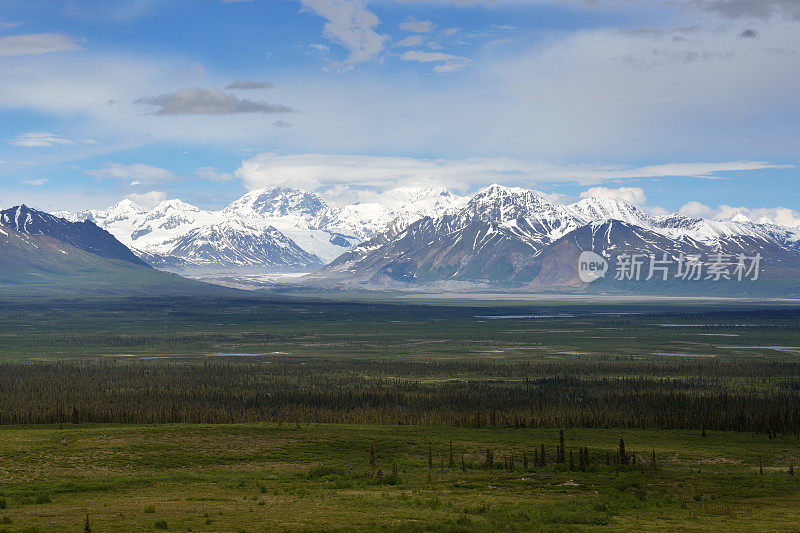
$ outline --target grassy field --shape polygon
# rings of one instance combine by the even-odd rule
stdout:
[[[92,531],[172,530],[191,531],[335,530],[340,529],[405,531],[422,530],[447,531],[498,529],[572,531],[610,528],[619,530],[796,531],[800,522],[800,481],[787,470],[800,459],[798,440],[729,433],[629,430],[567,430],[565,440],[567,452],[588,446],[590,462],[585,471],[554,463],[558,434],[554,429],[463,429],[338,425],[280,426],[263,424],[232,425],[95,426],[91,427],[8,427],[0,430],[0,521],[0,531],[79,531],[88,513]],[[615,452],[622,437],[629,453],[636,452],[638,465],[606,465],[606,454]],[[548,466],[533,466],[533,454],[543,443],[547,451]],[[486,467],[486,449],[493,450],[494,466]],[[370,444],[374,447],[375,466],[370,465]],[[432,450],[433,468],[428,465],[428,446]],[[513,452],[513,471],[505,465]],[[523,465],[523,453],[530,461],[527,470]],[[454,464],[449,462],[451,440]],[[657,463],[650,463],[654,449]]]
[[[670,301],[518,302],[358,302],[249,298],[229,299],[101,299],[0,301],[0,458],[0,532],[81,531],[88,514],[91,531],[282,531],[286,530],[463,531],[509,530],[530,531],[620,530],[795,531],[800,530],[800,480],[793,473],[800,456],[800,310],[783,303]],[[637,464],[616,459],[621,438]],[[559,431],[565,430],[565,461],[556,462]],[[588,448],[589,463],[582,468],[579,449]],[[544,444],[547,466],[534,460]]]
[[[484,303],[475,301],[437,305],[401,302],[388,304],[336,301],[250,298],[101,299],[0,301],[0,360],[33,360],[124,355],[203,358],[221,353],[268,354],[275,351],[300,356],[437,359],[455,358],[528,360],[532,357],[568,357],[578,355],[634,356],[663,358],[675,354],[777,358],[787,355],[768,349],[732,349],[719,346],[800,346],[800,308],[768,303],[757,305],[740,302],[707,304],[701,301],[629,302],[612,300],[589,303],[549,302]],[[496,317],[533,317],[516,319]]]

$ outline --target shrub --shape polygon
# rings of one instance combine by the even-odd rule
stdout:
[[[157,520],[154,525],[156,529],[161,529],[165,530],[168,529],[167,521],[163,520]]]

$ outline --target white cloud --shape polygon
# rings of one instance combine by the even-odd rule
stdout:
[[[51,33],[43,33],[41,34],[29,34],[0,37],[0,57],[44,54],[54,52],[75,51],[83,48],[67,35]]]
[[[679,213],[686,216],[697,218],[713,218],[714,214],[714,210],[708,206],[697,201],[689,201],[680,208]]]
[[[195,170],[193,174],[197,177],[204,180],[209,181],[221,182],[232,181],[234,178],[233,174],[222,172],[213,167],[200,167]]]
[[[800,212],[784,207],[760,208],[735,207],[727,205],[720,205],[715,208],[708,206],[696,201],[689,201],[680,208],[680,213],[687,216],[709,218],[721,220],[729,220],[739,215],[746,217],[756,223],[770,223],[785,227],[800,228]]]
[[[579,194],[581,198],[597,197],[602,198],[607,198],[624,201],[635,206],[643,206],[646,202],[646,197],[643,189],[636,187],[629,187],[611,188],[599,186],[593,187]]]
[[[16,22],[0,22],[0,28],[4,29],[8,29],[23,25],[24,23],[25,22],[18,21]]]
[[[436,73],[450,73],[465,67],[471,63],[470,59],[445,53],[414,50],[409,50],[401,55],[402,61],[413,61],[421,63],[442,63],[433,68]]]
[[[597,185],[611,180],[676,177],[714,178],[718,172],[772,168],[777,166],[764,162],[693,163],[654,165],[635,168],[594,165],[554,165],[549,163],[508,158],[472,158],[459,160],[443,159],[420,159],[405,157],[382,157],[378,156],[307,154],[283,155],[272,153],[262,153],[242,162],[234,174],[250,189],[271,186],[287,186],[311,189],[338,186],[384,190],[400,186],[437,185],[467,192],[493,182],[525,186],[548,183],[576,183],[586,185]],[[628,194],[635,199],[637,194]]]
[[[379,18],[367,8],[367,0],[300,0],[304,9],[314,13],[326,19],[324,30],[326,37],[344,46],[349,52],[349,56],[342,66],[346,67],[373,60],[384,50],[388,36],[379,34],[375,30],[380,23]]]
[[[50,181],[46,178],[39,178],[33,179],[29,178],[25,178],[22,183],[26,185],[38,187],[44,185]]]
[[[52,147],[56,145],[73,145],[76,143],[52,133],[44,132],[30,132],[19,135],[14,139],[10,141],[11,144],[16,146],[29,148],[34,147]]]
[[[425,37],[420,35],[410,35],[395,43],[395,46],[400,47],[413,47],[422,45],[425,41]]]
[[[422,21],[418,20],[413,17],[411,17],[405,22],[398,24],[399,29],[410,32],[415,33],[428,33],[432,31],[434,24],[430,21]]]
[[[166,193],[161,191],[151,191],[146,193],[132,193],[127,195],[126,198],[143,207],[151,209],[166,199]]]
[[[130,165],[108,162],[97,169],[87,170],[86,174],[90,176],[102,179],[111,179],[124,181],[139,182],[136,184],[151,183],[162,183],[175,180],[178,176],[171,171],[161,168],[139,163]]]

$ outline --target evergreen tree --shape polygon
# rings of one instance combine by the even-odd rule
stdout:
[[[573,452],[574,451],[570,450],[569,459],[569,470],[572,471],[575,469],[575,464]]]
[[[618,452],[619,459],[619,463],[623,465],[627,465],[628,463],[628,458],[626,454],[624,440],[620,437]]]
[[[561,463],[565,463],[565,446],[564,433],[563,429],[559,429],[559,443],[557,451],[557,462]]]
[[[432,444],[430,443],[428,444],[427,457],[428,467],[432,469],[433,467],[433,459]]]
[[[525,450],[523,450],[523,470],[526,471],[528,470],[528,463],[527,454]]]
[[[547,464],[546,455],[545,445],[541,443],[539,458],[539,466],[544,468]]]
[[[449,442],[449,458],[448,465],[451,469],[455,466],[453,448],[453,444],[451,439]]]
[[[369,464],[372,468],[376,466],[376,459],[375,454],[374,443],[370,441],[369,452]]]

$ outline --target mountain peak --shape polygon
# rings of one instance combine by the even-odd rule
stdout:
[[[199,211],[200,209],[179,199],[173,199],[169,200],[165,200],[159,203],[154,209],[154,211],[163,211],[169,209],[173,209],[193,211]]]
[[[145,265],[131,251],[109,233],[90,221],[82,222],[75,222],[30,208],[23,204],[0,212],[0,226],[4,226],[27,235],[41,235],[52,238],[74,247],[98,256],[113,259],[117,259],[140,265]]]
[[[280,217],[291,215],[316,216],[328,206],[318,194],[299,189],[286,187],[271,187],[250,191],[226,207],[224,211],[230,213],[237,213],[248,216],[256,215],[269,218]]]

